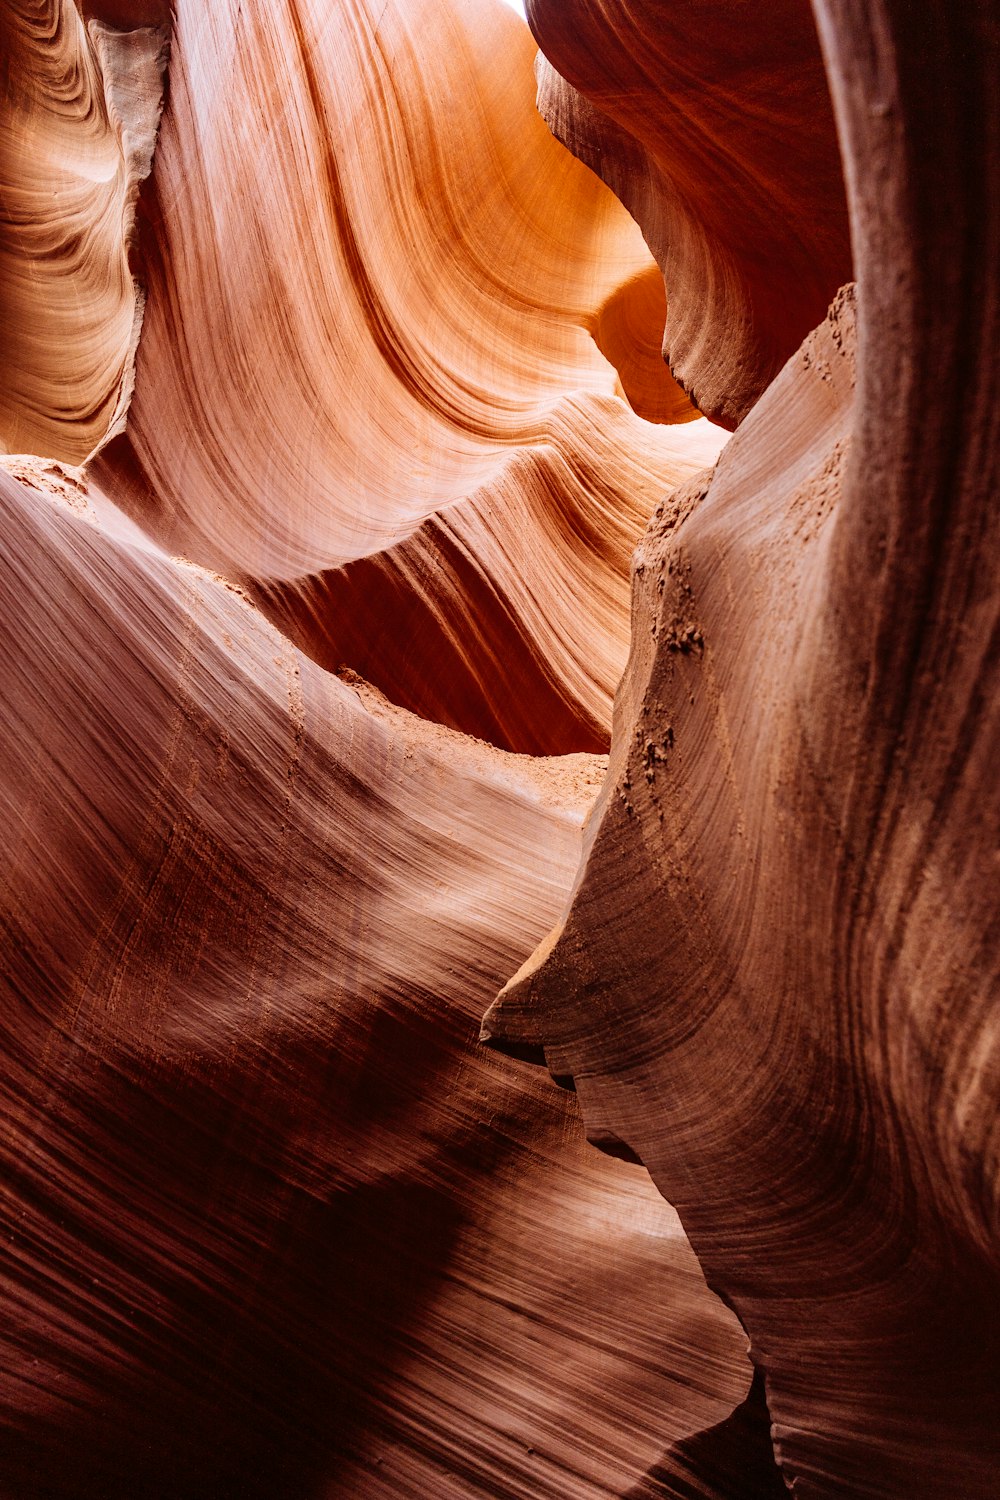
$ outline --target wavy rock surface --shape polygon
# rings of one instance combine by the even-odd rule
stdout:
[[[810,330],[821,320],[836,289],[852,275],[848,225],[836,135],[814,19],[808,0],[721,6],[706,0],[679,5],[632,0],[616,5],[529,0],[526,13],[544,55],[539,60],[538,107],[557,137],[609,184],[636,218],[663,272],[668,294],[663,348],[672,371],[703,412],[731,427],[740,421]]]
[[[579,853],[581,815],[603,770],[600,761],[513,758],[393,709],[358,681],[339,681],[311,663],[223,580],[170,559],[97,492],[83,492],[73,475],[22,461],[0,479],[5,548],[0,611],[9,713],[3,726],[4,1138],[3,1488],[18,1495],[595,1495],[624,1493],[666,1441],[722,1419],[747,1388],[742,1332],[710,1294],[673,1214],[638,1171],[603,1162],[576,1137],[566,1096],[494,1061],[475,1042],[486,996],[555,916]],[[637,1283],[655,1300],[655,1318],[633,1296]],[[65,643],[54,672],[48,642]]]
[[[398,545],[310,579],[264,587],[249,579],[246,584],[269,615],[317,660],[333,669],[348,662],[406,708],[506,748],[540,755],[607,749],[614,692],[628,652],[628,566],[644,517],[679,474],[697,472],[697,455],[718,451],[719,434],[700,421],[685,439],[680,457],[673,435],[646,431],[617,400],[566,397],[551,423],[549,442],[518,451],[507,460],[501,474],[467,500],[445,507]],[[631,475],[628,493],[619,486],[622,473]]]
[[[533,112],[530,40],[493,5],[180,5],[171,46],[170,101],[132,245],[112,112],[78,107],[77,93],[45,165],[47,184],[93,144],[104,186],[72,210],[89,233],[107,232],[86,265],[122,293],[102,309],[81,297],[56,235],[38,262],[49,281],[7,279],[34,322],[41,411],[58,412],[68,374],[81,368],[48,322],[63,297],[106,340],[135,306],[133,264],[149,288],[128,434],[104,446],[85,473],[52,457],[80,458],[107,435],[108,420],[63,446],[49,430],[17,428],[0,466],[0,1178],[6,1275],[0,1285],[0,1489],[20,1499],[440,1495],[443,1500],[626,1495],[707,1444],[713,1455],[752,1375],[738,1323],[709,1291],[675,1215],[639,1170],[588,1151],[570,1097],[482,1051],[480,1013],[559,913],[581,853],[582,821],[605,764],[593,756],[513,757],[445,726],[539,753],[605,745],[611,698],[627,647],[627,555],[662,492],[707,463],[722,440],[693,412],[654,357],[650,261],[634,226],[604,188],[556,145]],[[94,88],[91,41],[131,56],[148,32],[83,32],[72,11],[33,11],[25,78],[53,65],[32,105],[48,112],[77,59]],[[121,3],[84,7],[93,25],[148,26],[162,7]],[[423,721],[392,705],[356,675],[360,668]]]
[[[4,330],[5,373],[0,386],[0,452],[37,452],[77,463],[123,427],[132,387],[134,355],[142,319],[142,295],[129,264],[138,184],[148,174],[160,115],[166,56],[166,29],[148,26],[123,33],[95,18],[86,26],[72,0],[10,0],[0,12],[0,314]]]
[[[158,152],[147,259],[150,304],[129,433],[141,479],[133,506],[166,544],[233,576],[288,582],[396,544],[436,511],[496,481],[520,447],[554,448],[576,467],[585,461],[590,438],[579,415],[562,421],[563,403],[613,394],[617,380],[592,335],[603,308],[649,265],[648,253],[634,224],[591,174],[554,143],[532,107],[530,39],[516,17],[499,5],[342,5],[215,6],[210,13],[193,0],[178,6],[169,108]],[[634,516],[633,488],[647,494],[650,434],[633,426],[634,464],[623,450],[614,466],[594,460]],[[683,459],[703,441],[697,424],[674,431],[665,450]],[[188,441],[179,455],[171,435],[183,429]]]
[[[998,578],[998,203],[990,188],[999,152],[997,24],[990,8],[831,1],[818,7],[841,125],[859,270],[857,341],[848,290],[747,417],[714,470],[660,508],[635,559],[631,661],[618,699],[610,772],[570,909],[487,1017],[486,1032],[503,1045],[543,1047],[552,1072],[575,1079],[591,1139],[639,1156],[679,1213],[711,1283],[738,1312],[765,1380],[778,1457],[797,1497],[987,1497],[1000,1475],[1000,1257],[997,1235],[998,1096],[996,853],[1000,824],[996,782]]]
[[[666,298],[635,223],[534,115],[530,41],[491,1],[179,0],[161,142],[145,187],[161,92],[163,0],[45,1],[5,8],[0,285],[12,352],[0,385],[3,444],[0,472],[0,796],[6,836],[0,860],[1,1491],[22,1500],[310,1496],[477,1500],[773,1500],[788,1483],[802,1500],[993,1500],[1000,1461],[996,943],[997,463],[997,27],[985,0],[948,12],[926,0],[816,0],[845,159],[859,287],[829,298],[850,269],[840,172],[815,29],[806,8],[535,3],[532,23],[566,78],[540,69],[546,117],[634,211],[666,274]],[[726,448],[658,362],[655,331],[667,308],[669,353],[682,385],[739,431]],[[628,638],[626,561],[650,514],[634,563],[631,656],[616,701],[608,776],[601,750]],[[482,1009],[514,970],[485,1026],[518,1066],[476,1046]],[[136,275],[149,287],[127,435],[121,432],[141,311]],[[580,1101],[523,1063],[540,1054]]]
[[[609,193],[553,140],[534,109],[528,32],[500,5],[272,6],[189,4],[178,6],[170,94],[148,208],[145,263],[150,295],[128,437],[95,473],[166,546],[241,582],[301,646],[329,665],[348,662],[413,710],[518,751],[606,749],[613,692],[627,656],[627,559],[659,494],[716,457],[722,435],[695,415],[652,351],[658,310],[650,291],[650,258],[636,227]],[[611,397],[629,392],[638,412],[676,424],[654,428]]]

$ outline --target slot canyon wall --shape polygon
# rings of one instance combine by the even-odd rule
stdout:
[[[529,0],[529,28],[497,0],[4,0],[0,10],[0,493],[2,1050],[0,1054],[0,1494],[16,1500],[391,1500],[992,1499],[1000,1486],[997,942],[997,517],[998,31],[988,0],[946,11],[931,0],[692,1]]]

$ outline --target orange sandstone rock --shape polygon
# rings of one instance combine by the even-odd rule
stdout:
[[[414,711],[517,750],[551,752],[607,748],[613,692],[627,655],[627,558],[660,494],[716,457],[723,435],[694,414],[653,352],[660,312],[648,289],[653,263],[636,227],[608,190],[553,140],[534,108],[531,40],[523,24],[500,4],[344,6],[309,4],[203,6],[190,0],[178,6],[167,113],[145,211],[144,251],[149,303],[128,437],[94,471],[130,512],[169,548],[240,581],[304,649],[332,668],[346,661]]]
[[[132,389],[134,356],[142,320],[143,296],[130,268],[137,191],[149,169],[160,115],[166,55],[166,29],[147,26],[124,34],[96,19],[85,25],[71,0],[11,0],[0,14],[0,316],[3,326],[5,367],[0,387],[0,452],[35,451],[77,464],[123,427]]]
[[[663,350],[673,373],[703,412],[730,427],[742,419],[807,333],[821,320],[836,289],[852,275],[848,225],[836,135],[815,24],[809,0],[778,0],[777,4],[721,5],[702,0],[681,5],[632,0],[614,6],[588,0],[529,0],[528,17],[544,56],[539,59],[539,108],[556,136],[611,186],[636,219],[663,272],[668,298]]]

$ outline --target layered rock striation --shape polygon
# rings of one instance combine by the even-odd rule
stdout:
[[[747,1387],[741,1333],[709,1293],[675,1217],[639,1173],[611,1172],[572,1130],[565,1096],[499,1065],[477,1046],[478,1017],[491,989],[553,919],[578,856],[581,814],[603,770],[594,758],[515,758],[395,710],[358,680],[340,681],[308,660],[221,578],[169,558],[101,495],[51,467],[0,476],[4,532],[4,870],[3,1147],[5,1249],[1,1475],[14,1495],[547,1494],[621,1492],[658,1454],[663,1438],[722,1418]],[[632,1299],[636,1283],[656,1290],[656,1318]]]
[[[702,411],[731,428],[741,421],[808,332],[821,320],[835,292],[851,275],[849,228],[832,108],[810,0],[784,0],[768,4],[718,5],[706,0],[680,5],[638,0],[612,5],[529,0],[526,13],[542,51],[538,65],[538,108],[557,137],[606,181],[638,221],[663,273],[668,297],[662,349],[672,371]]]
[[[991,180],[997,165],[996,26],[985,5],[945,16],[934,6],[827,4],[816,7],[842,136],[858,274],[857,296],[847,287],[745,419],[715,468],[660,506],[633,562],[633,649],[618,700],[609,771],[570,908],[486,1019],[489,1037],[543,1051],[554,1074],[574,1079],[592,1140],[641,1159],[680,1214],[711,1283],[740,1315],[764,1380],[781,1471],[797,1496],[991,1496],[1000,1472],[996,1196],[998,1069],[995,849],[1000,815],[990,749],[996,737],[998,240]]]
[[[123,427],[133,384],[133,365],[145,297],[129,266],[138,186],[148,174],[162,105],[168,29],[150,24],[123,32],[96,17],[86,23],[71,0],[41,4],[12,0],[0,14],[0,315],[3,323],[5,370],[0,392],[0,452],[36,452],[78,464]]]
[[[580,856],[582,823],[604,771],[613,690],[628,650],[628,556],[658,495],[714,458],[723,438],[697,415],[658,362],[655,272],[638,231],[609,193],[553,141],[534,112],[531,40],[499,6],[180,4],[173,21],[165,117],[146,184],[167,48],[155,6],[12,6],[4,24],[23,54],[3,98],[4,170],[15,189],[3,285],[17,342],[0,410],[0,614],[5,710],[0,727],[2,975],[0,1489],[15,1497],[550,1496],[626,1494],[674,1443],[728,1421],[752,1377],[739,1324],[709,1291],[675,1214],[638,1168],[607,1162],[586,1148],[570,1097],[479,1047],[481,1011],[559,914]],[[145,307],[127,433],[121,433],[143,300]]]
[[[165,546],[240,582],[305,649],[333,668],[346,661],[415,711],[519,751],[606,749],[614,689],[627,655],[627,559],[660,492],[716,456],[721,436],[702,421],[645,427],[616,395],[629,389],[645,414],[695,416],[650,346],[658,314],[649,311],[649,253],[635,224],[596,179],[553,140],[533,107],[532,40],[516,17],[500,5],[223,5],[205,9],[193,1],[177,6],[170,100],[145,213],[149,304],[127,440],[103,458],[102,480]],[[415,628],[436,633],[437,645],[415,660],[410,645]],[[645,343],[622,335],[631,319],[645,330]]]
[[[11,1],[0,16],[0,292],[9,352],[0,383],[0,808],[0,1185],[0,1490],[18,1500],[311,1496],[461,1500],[835,1500],[991,1500],[1000,1470],[998,1375],[995,708],[997,589],[997,29],[986,0],[946,13],[926,0],[725,6],[531,0],[528,31],[494,0],[183,0]]]

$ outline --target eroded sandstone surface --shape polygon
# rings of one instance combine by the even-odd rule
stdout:
[[[18,1497],[755,1500],[781,1495],[989,1500],[1000,1482],[998,1388],[995,684],[997,415],[996,24],[984,0],[955,12],[894,0],[718,6],[530,0],[529,29],[497,0],[7,1],[0,14],[0,296],[8,354],[0,378],[0,630],[3,636],[0,1079],[0,1492]]]
[[[712,1285],[741,1316],[766,1390],[780,1470],[797,1496],[990,1496],[1000,1477],[1000,1342],[997,1318],[997,835],[1000,818],[993,753],[997,696],[997,307],[995,17],[976,5],[946,17],[934,7],[833,3],[816,6],[844,151],[858,275],[752,408],[713,470],[659,506],[633,562],[633,649],[617,702],[610,768],[569,909],[487,1018],[486,1034],[543,1051],[554,1074],[575,1079],[590,1137],[641,1159],[680,1215]],[[539,32],[559,18],[539,2]]]

